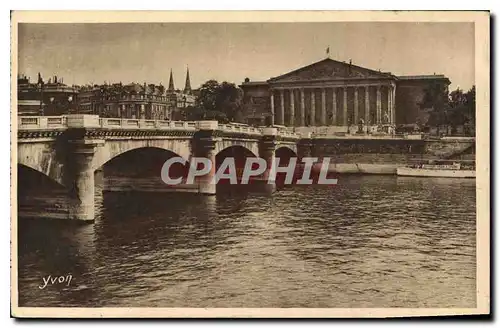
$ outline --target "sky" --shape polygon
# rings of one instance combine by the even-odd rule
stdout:
[[[192,87],[196,88],[207,80],[212,79],[240,84],[247,77],[252,81],[263,81],[326,58],[326,48],[330,47],[330,58],[345,62],[351,61],[355,65],[400,75],[445,74],[451,81],[450,91],[457,88],[468,89],[474,84],[474,23],[333,22],[329,23],[147,23],[67,24],[20,24],[18,31],[18,72],[29,76],[35,81],[39,71],[45,80],[54,75],[63,78],[65,84],[79,84],[111,82],[161,83],[167,87],[171,68],[176,88],[183,89],[185,80],[186,68],[189,67]]]

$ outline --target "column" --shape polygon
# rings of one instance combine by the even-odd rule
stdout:
[[[394,83],[392,90],[392,117],[391,115],[392,124],[396,124],[396,86]]]
[[[140,106],[140,119],[144,119],[146,118],[145,111],[145,106],[146,105],[142,104]]]
[[[326,126],[326,92],[325,88],[322,88],[321,92],[322,97],[321,112],[321,126]]]
[[[305,99],[304,90],[302,87],[300,90],[301,105],[300,103],[300,126],[305,126]]]
[[[347,87],[343,87],[343,125],[346,126],[348,125],[347,110]]]
[[[277,124],[285,125],[284,112],[284,90],[282,89],[280,89],[280,110],[279,123]]]
[[[367,125],[369,124],[370,116],[370,109],[369,92],[369,86],[365,86],[365,124]]]
[[[274,93],[272,89],[270,91],[270,99],[271,117],[271,125],[272,127],[275,123],[275,117],[274,100]]]
[[[354,87],[354,122],[351,123],[353,124],[358,124],[358,104],[358,86]]]
[[[337,125],[337,102],[336,91],[336,87],[332,88],[332,120],[331,125]]]
[[[377,100],[376,106],[377,104],[376,111],[376,123],[379,124],[381,123],[381,92],[380,85],[377,85]]]
[[[310,126],[316,126],[315,113],[316,113],[315,98],[315,93],[314,89],[311,89],[311,103],[310,120]]]
[[[294,89],[291,89],[289,90],[290,94],[290,118],[289,122],[290,126],[295,126],[295,114],[294,97]]]
[[[388,111],[387,109],[388,123],[390,124],[392,120],[392,88],[390,84],[387,89],[387,103]]]

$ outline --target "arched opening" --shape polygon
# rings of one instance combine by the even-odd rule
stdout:
[[[68,204],[70,200],[68,189],[48,176],[30,167],[18,163],[17,168],[17,172],[18,218],[36,218],[40,217],[51,218],[66,218],[68,211]]]
[[[233,158],[236,170],[236,177],[239,185],[241,179],[247,158],[255,156],[250,150],[242,146],[231,146],[220,151],[215,157],[216,168],[216,172],[218,172],[220,167],[225,160],[229,158]],[[222,185],[222,186],[231,184],[229,178],[226,178],[219,180],[218,185]],[[224,173],[229,173],[229,166],[224,171]]]
[[[297,154],[291,149],[283,146],[276,149],[275,154],[276,159],[279,159],[279,167],[284,167],[290,165],[290,160],[293,158],[297,158]],[[278,188],[284,187],[286,179],[287,174],[283,172],[278,172],[276,175],[276,184]],[[302,172],[300,164],[297,159],[295,170],[294,168],[292,183],[295,183],[298,178],[300,178],[301,172]]]
[[[280,147],[276,149],[275,153],[275,157],[280,159],[280,166],[285,166],[289,163],[291,158],[297,157],[297,154],[291,149],[287,147]]]
[[[166,161],[175,157],[181,157],[174,152],[159,148],[149,147],[144,147],[131,150],[123,153],[113,158],[104,164],[101,168],[96,170],[96,186],[101,182],[103,191],[139,191],[154,192],[171,191],[178,186],[167,185],[162,179],[162,169]],[[186,177],[189,168],[187,163],[173,163],[169,168],[168,173],[171,178]]]
[[[186,197],[181,195],[169,195],[166,201],[164,193],[177,192],[189,192],[189,186],[184,184],[176,185],[168,185],[162,179],[162,168],[167,160],[180,156],[173,152],[161,148],[145,147],[127,151],[111,159],[95,172],[95,179],[96,197],[95,201],[96,211],[96,217],[104,217],[108,225],[140,217],[148,218],[155,213],[162,213],[172,206],[172,202],[180,197]],[[189,168],[188,164],[174,163],[169,167],[168,174],[172,179],[186,176]]]

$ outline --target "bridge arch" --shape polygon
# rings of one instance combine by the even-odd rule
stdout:
[[[297,157],[297,154],[295,150],[291,147],[287,145],[280,145],[275,151],[275,156],[276,158],[280,158],[280,163],[287,163],[291,159],[289,158]]]
[[[55,151],[46,145],[24,145],[18,148],[18,169],[20,165],[29,168],[42,174],[48,177],[59,184],[65,186],[64,182],[63,171],[64,165],[59,161],[59,157],[57,156]]]
[[[259,157],[259,151],[258,142],[256,141],[240,141],[234,140],[224,141],[224,140],[217,143],[215,151],[217,156],[220,152],[225,152],[229,149],[244,149],[249,153],[256,157]]]
[[[115,177],[122,177],[121,183],[122,187],[127,186],[130,181],[126,179],[142,178],[153,179],[149,181],[161,182],[162,170],[164,165],[167,160],[176,157],[182,157],[172,151],[161,148],[153,147],[142,147],[129,150],[118,155],[110,159],[100,167],[107,178]],[[182,177],[186,176],[189,170],[188,160],[183,163],[173,163],[169,168],[169,176],[173,178]],[[163,186],[162,182],[160,185]]]
[[[241,145],[233,145],[223,149],[216,154],[215,158],[216,172],[219,172],[220,168],[222,164],[226,158],[230,158],[234,159],[235,166],[237,179],[240,180],[242,174],[246,164],[247,158],[254,157],[258,157],[255,153],[246,147]],[[226,184],[230,181],[224,179],[220,180],[219,184]],[[224,173],[229,173],[229,168],[228,167]]]
[[[258,153],[256,154],[252,151],[244,146],[238,145],[234,145],[225,148],[219,151],[215,156],[216,160],[216,166],[218,167],[224,159],[224,158],[231,157],[235,158],[236,165],[244,165],[244,160],[249,157],[258,157]]]
[[[278,144],[275,153],[276,151],[276,156],[279,154],[288,154],[293,156],[291,157],[297,157],[297,148],[295,144],[292,145],[288,144]]]
[[[48,173],[42,171],[41,167],[35,167],[21,163],[17,163],[17,174],[18,190],[22,184],[22,181],[31,179],[33,177],[38,175],[41,179],[55,187],[66,188],[61,175],[51,174],[46,174]]]
[[[123,154],[136,150],[145,149],[160,149],[181,157],[186,161],[189,161],[191,152],[190,139],[182,140],[168,140],[113,140],[107,141],[103,146],[97,147],[97,149],[93,159],[92,166],[94,170],[102,167],[107,163]]]

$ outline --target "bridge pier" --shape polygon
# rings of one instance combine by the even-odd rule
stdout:
[[[277,128],[264,128],[262,138],[259,144],[259,156],[266,161],[266,169],[262,175],[262,179],[265,184],[266,191],[272,192],[276,191],[276,182],[274,179],[270,180],[271,169],[276,157],[275,154],[277,143]]]
[[[212,182],[216,171],[216,156],[215,152],[217,140],[215,133],[218,127],[218,121],[202,121],[198,123],[199,131],[194,136],[192,151],[193,156],[207,158],[211,163],[210,171],[206,175],[199,177],[196,181],[198,188],[198,193],[208,195],[216,195],[216,184]]]
[[[71,159],[67,164],[66,177],[70,191],[70,196],[71,200],[69,206],[69,211],[68,213],[69,219],[94,222],[94,194],[95,190],[94,171],[92,167],[92,162],[96,148],[98,144],[96,141],[91,141],[85,140],[69,141],[72,146]]]

